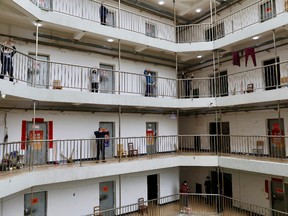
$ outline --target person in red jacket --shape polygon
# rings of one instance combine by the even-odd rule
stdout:
[[[186,180],[185,180],[180,187],[180,191],[182,198],[182,202],[183,206],[188,207],[188,197],[187,193],[189,193],[189,188]]]

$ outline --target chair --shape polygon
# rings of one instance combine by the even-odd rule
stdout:
[[[124,149],[123,144],[117,144],[117,157],[126,157],[127,155],[127,153]]]
[[[138,156],[138,149],[134,149],[133,143],[129,142],[131,143],[128,143],[128,157],[131,157]]]
[[[144,213],[148,214],[148,207],[149,206],[145,205],[144,198],[139,198],[138,201],[138,213],[142,215],[144,215]]]
[[[56,89],[61,90],[62,89],[61,80],[54,80],[53,83],[53,89]]]
[[[262,141],[258,140],[256,143],[256,147],[257,148],[253,149],[253,153],[257,155],[262,155],[264,152],[264,141]]]

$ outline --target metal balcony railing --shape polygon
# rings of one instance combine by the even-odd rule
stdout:
[[[110,138],[109,145],[105,147],[105,159],[114,162],[128,161],[139,158],[154,158],[163,156],[194,155],[208,155],[249,158],[255,158],[264,160],[267,158],[272,158],[277,161],[282,162],[287,162],[287,153],[288,137],[279,135],[277,136],[260,136],[208,135],[184,135],[178,136],[156,136],[138,137]],[[19,169],[27,168],[31,169],[35,166],[39,166],[55,164],[61,165],[71,163],[81,166],[88,162],[96,161],[97,157],[97,145],[102,139],[73,139],[69,140],[47,140],[23,141],[4,143],[0,144],[0,170],[4,171],[11,171]],[[102,160],[102,157],[98,158]]]
[[[151,37],[178,43],[204,42],[216,40],[255,24],[258,24],[266,21],[288,10],[285,6],[285,0],[268,0],[264,2],[260,0],[254,3],[246,5],[237,5],[225,13],[229,14],[225,16],[213,17],[213,24],[209,23],[202,23],[176,26],[170,21],[161,21],[156,17],[139,15],[139,13],[117,8],[111,5],[104,5],[108,10],[108,12],[105,25],[119,28],[145,35]],[[70,2],[58,0],[29,0],[39,7],[44,10],[52,11],[96,22],[100,24],[100,9],[101,3],[96,1],[86,0],[70,0]]]
[[[99,68],[94,68],[85,66],[40,60],[17,51],[13,58],[13,71],[14,77],[9,77],[8,72],[4,78],[8,80],[12,78],[13,82],[23,83],[28,86],[40,88],[68,90],[92,92],[96,92],[92,85],[92,71],[97,71],[99,84],[98,93],[120,94],[145,96],[146,88],[147,88],[145,75],[141,72],[129,72],[110,70]],[[257,67],[252,69],[239,71],[235,70],[230,74],[222,75],[218,74],[214,77],[205,77],[181,79],[163,77],[159,76],[152,76],[153,85],[149,86],[151,93],[147,96],[164,98],[168,97],[185,99],[188,98],[222,97],[275,89],[288,87],[288,73],[286,65],[288,60],[269,65]]]
[[[143,205],[145,206],[145,213],[143,210],[142,204],[136,203],[129,205],[123,206],[116,208],[106,210],[98,211],[98,209],[93,213],[85,216],[92,216],[101,215],[105,216],[122,215],[126,215],[128,214],[132,216],[142,215],[165,216],[188,215],[236,215],[240,216],[253,215],[264,215],[287,216],[288,213],[279,211],[272,209],[263,207],[242,201],[232,198],[217,194],[199,194],[189,193],[187,194],[177,194],[156,199],[145,201]]]

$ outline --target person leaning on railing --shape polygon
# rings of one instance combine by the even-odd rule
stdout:
[[[5,74],[8,72],[9,76],[9,81],[13,82],[13,56],[14,56],[16,52],[16,48],[12,42],[8,41],[9,42],[5,42],[2,46],[1,44],[1,62],[2,66],[1,69],[1,73],[0,78],[3,79],[4,79]]]

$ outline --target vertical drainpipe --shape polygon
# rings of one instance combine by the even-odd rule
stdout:
[[[215,101],[215,115],[216,129],[216,133],[213,138],[215,142],[214,143],[216,151],[215,153],[217,154],[218,152],[218,146],[215,144],[218,142],[216,142],[218,131],[218,120],[217,105],[216,88],[216,70],[215,55],[215,51],[213,51],[213,82],[209,82],[212,83],[214,82],[213,90],[215,95],[214,97]]]
[[[275,62],[274,66],[275,64],[276,76],[276,82],[277,86],[275,87],[279,88],[279,84],[281,83],[278,83],[278,73],[280,73],[280,71],[278,71],[277,56],[277,52],[276,41],[275,30],[273,28],[273,42],[274,52],[275,58]]]
[[[121,133],[121,106],[119,106],[118,119],[119,124],[118,127],[118,135],[119,139],[118,141],[119,145],[121,143],[120,139]],[[121,214],[121,174],[119,174],[119,202],[120,216]],[[121,159],[121,158],[119,154],[119,163]]]
[[[210,0],[210,22],[211,26],[209,27],[212,27],[213,23],[213,9],[212,0]]]
[[[177,98],[181,98],[181,91],[179,83],[178,74],[178,54],[176,51],[175,56],[175,65],[176,81],[176,92],[179,92],[175,95],[176,97]]]
[[[121,83],[120,77],[121,65],[121,42],[119,38],[118,43],[118,76],[118,93],[119,95],[121,91],[120,87]],[[120,216],[121,214],[121,208],[122,204],[121,199],[121,174],[119,174],[119,202]],[[119,112],[118,116],[119,120],[118,122],[119,126],[118,133],[119,139],[121,136],[121,106],[119,106]],[[118,28],[120,28],[120,16],[121,0],[118,0]],[[120,161],[120,156],[119,159]],[[120,144],[120,141],[119,142]]]
[[[33,75],[32,86],[35,87],[36,77],[36,73],[38,65],[38,45],[39,41],[38,43],[39,39],[39,25],[40,25],[39,21],[36,21],[35,26],[36,24],[36,35],[35,50],[35,66]]]
[[[120,95],[121,88],[120,90],[121,83],[120,76],[121,78],[120,72],[121,74],[121,41],[122,40],[118,39],[118,94]]]
[[[30,141],[30,171],[33,171],[34,163],[34,148],[35,132],[35,127],[36,111],[36,103],[34,99],[33,104],[33,117],[32,132],[32,139],[33,139],[31,143]],[[28,135],[29,137],[29,134]]]

